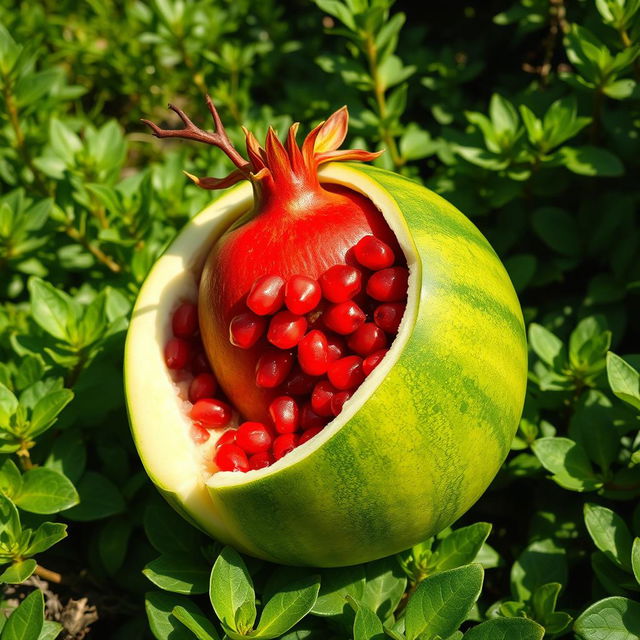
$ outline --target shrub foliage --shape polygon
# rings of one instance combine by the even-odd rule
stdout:
[[[640,637],[640,438],[640,356],[631,354],[639,318],[640,236],[637,225],[640,103],[640,2],[636,0],[534,0],[395,4],[390,0],[243,0],[5,1],[0,8],[0,559],[1,640],[85,637],[120,639],[152,637],[162,640],[241,638],[395,640],[530,640],[561,637],[629,640]],[[123,341],[133,300],[149,268],[181,226],[214,196],[187,183],[182,168],[199,175],[224,175],[230,167],[214,149],[154,140],[138,121],[142,116],[175,125],[165,103],[173,100],[204,123],[206,91],[214,97],[237,144],[243,123],[263,137],[270,122],[282,133],[294,118],[308,128],[346,102],[351,110],[353,145],[387,149],[377,163],[426,184],[465,211],[489,238],[506,265],[523,304],[530,344],[530,375],[525,411],[510,455],[488,493],[457,525],[395,557],[345,569],[311,570],[280,567],[247,558],[202,536],[166,507],[145,476],[129,436],[122,391]]]

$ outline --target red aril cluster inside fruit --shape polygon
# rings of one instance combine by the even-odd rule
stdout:
[[[202,362],[203,349],[200,340],[196,304],[184,302],[174,311],[171,321],[173,334],[165,346],[165,363],[177,375],[190,376],[188,387],[189,415],[192,421],[192,436],[197,445],[208,441],[212,429],[216,434],[213,463],[221,471],[245,471],[266,468],[322,431],[327,423],[341,413],[345,404],[365,379],[383,359],[396,335],[406,306],[408,271],[386,243],[372,235],[362,237],[351,251],[355,264],[338,264],[329,268],[316,279],[300,273],[285,280],[277,274],[265,274],[256,279],[245,297],[245,305],[229,322],[229,342],[238,349],[256,351],[255,388],[272,390],[274,396],[268,407],[269,420],[264,422],[235,420],[237,413],[224,397],[210,368]]]

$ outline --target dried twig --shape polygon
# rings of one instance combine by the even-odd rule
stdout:
[[[217,111],[209,95],[206,95],[206,102],[214,121],[215,133],[208,132],[196,126],[186,114],[178,107],[172,104],[168,105],[169,109],[175,112],[185,125],[183,129],[175,130],[163,129],[154,123],[146,119],[141,120],[152,129],[154,135],[159,138],[166,138],[173,137],[194,140],[218,147],[229,157],[237,168],[249,175],[250,169],[250,163],[242,157],[234,147],[228,136]]]

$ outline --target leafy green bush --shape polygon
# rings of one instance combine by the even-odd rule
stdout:
[[[640,1],[634,0],[519,0],[515,3],[426,3],[392,7],[392,0],[318,0],[314,3],[236,0],[69,1],[6,0],[0,9],[0,580],[3,584],[1,640],[82,638],[91,624],[93,638],[217,639],[223,636],[296,639],[517,640],[563,637],[629,640],[640,637],[640,438],[640,355],[630,355],[639,312],[640,236],[637,223],[640,113]],[[354,144],[388,150],[377,162],[426,184],[472,216],[504,260],[523,303],[530,339],[530,381],[525,410],[511,454],[490,490],[457,526],[395,557],[344,569],[314,571],[272,566],[221,548],[177,517],[149,485],[132,446],[122,396],[122,350],[130,308],[145,274],[180,227],[212,198],[183,179],[182,168],[200,175],[223,175],[230,167],[213,149],[155,141],[137,120],[144,116],[161,122],[170,99],[204,122],[204,92],[215,97],[234,141],[241,142],[241,122],[262,136],[270,122],[281,132],[295,117],[309,127],[346,102],[351,109]]]

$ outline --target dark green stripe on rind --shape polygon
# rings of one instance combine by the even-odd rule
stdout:
[[[414,329],[397,363],[355,416],[321,447],[299,462],[255,481],[210,490],[215,506],[250,538],[266,557],[285,563],[327,566],[358,563],[405,549],[450,524],[473,504],[490,483],[507,453],[520,416],[526,381],[526,348],[524,328],[518,301],[505,271],[489,244],[470,221],[442,198],[406,179],[373,167],[357,166],[357,171],[376,181],[397,203],[411,232],[422,263],[421,300]]]

